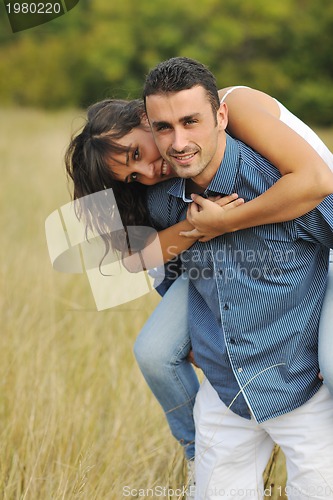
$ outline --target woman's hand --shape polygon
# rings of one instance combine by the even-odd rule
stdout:
[[[196,368],[200,368],[196,363],[194,356],[194,354],[192,350],[191,349],[187,357],[187,361],[193,364]]]
[[[196,228],[192,231],[180,232],[179,234],[186,237],[193,237],[194,234],[199,234],[204,235],[199,238],[199,242],[205,242],[211,239],[228,232],[224,222],[226,212],[227,212],[243,204],[244,204],[244,199],[238,197],[236,193],[231,194],[231,195],[223,197],[215,197],[210,199],[206,199],[196,194],[190,195],[193,200],[188,209],[187,216],[187,220]]]

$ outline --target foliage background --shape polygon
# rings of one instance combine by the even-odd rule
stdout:
[[[329,0],[281,0],[277,2],[262,0],[164,0],[80,0],[77,6],[66,15],[42,26],[12,35],[2,4],[0,22],[0,74],[5,76],[0,85],[0,99],[3,103],[54,108],[70,106],[83,107],[106,96],[123,97],[136,97],[140,95],[144,76],[148,70],[161,60],[178,55],[193,57],[208,65],[216,76],[220,87],[238,84],[248,85],[265,91],[280,99],[294,112],[311,124],[330,125],[333,121],[333,2]]]

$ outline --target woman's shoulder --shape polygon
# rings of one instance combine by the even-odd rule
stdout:
[[[236,85],[238,86],[232,86],[223,88],[218,91],[219,97],[221,103],[224,102],[228,95],[229,95],[238,89],[249,89],[251,88],[246,86],[240,85]]]

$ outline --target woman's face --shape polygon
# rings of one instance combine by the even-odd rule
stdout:
[[[143,125],[140,127],[134,128],[131,132],[118,141],[120,145],[128,148],[128,151],[120,154],[114,155],[108,166],[117,180],[127,183],[136,182],[147,185],[153,185],[159,182],[175,177],[176,175],[169,165],[164,161],[159,152],[154,141],[150,128]]]

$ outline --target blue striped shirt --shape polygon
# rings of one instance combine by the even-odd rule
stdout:
[[[329,195],[317,208],[290,222],[264,225],[223,235],[205,243],[198,242],[182,255],[182,266],[190,277],[189,300],[189,326],[192,346],[196,360],[224,403],[236,413],[248,419],[252,412],[258,423],[285,413],[303,404],[316,393],[320,386],[317,350],[319,318],[326,285],[329,251],[333,246],[333,195]],[[219,193],[227,195],[236,191],[246,202],[263,193],[279,179],[280,173],[272,164],[241,142],[227,136],[226,150],[219,169],[204,194]],[[185,183],[183,179],[173,179],[148,189],[148,207],[154,226],[160,230],[186,217]]]

